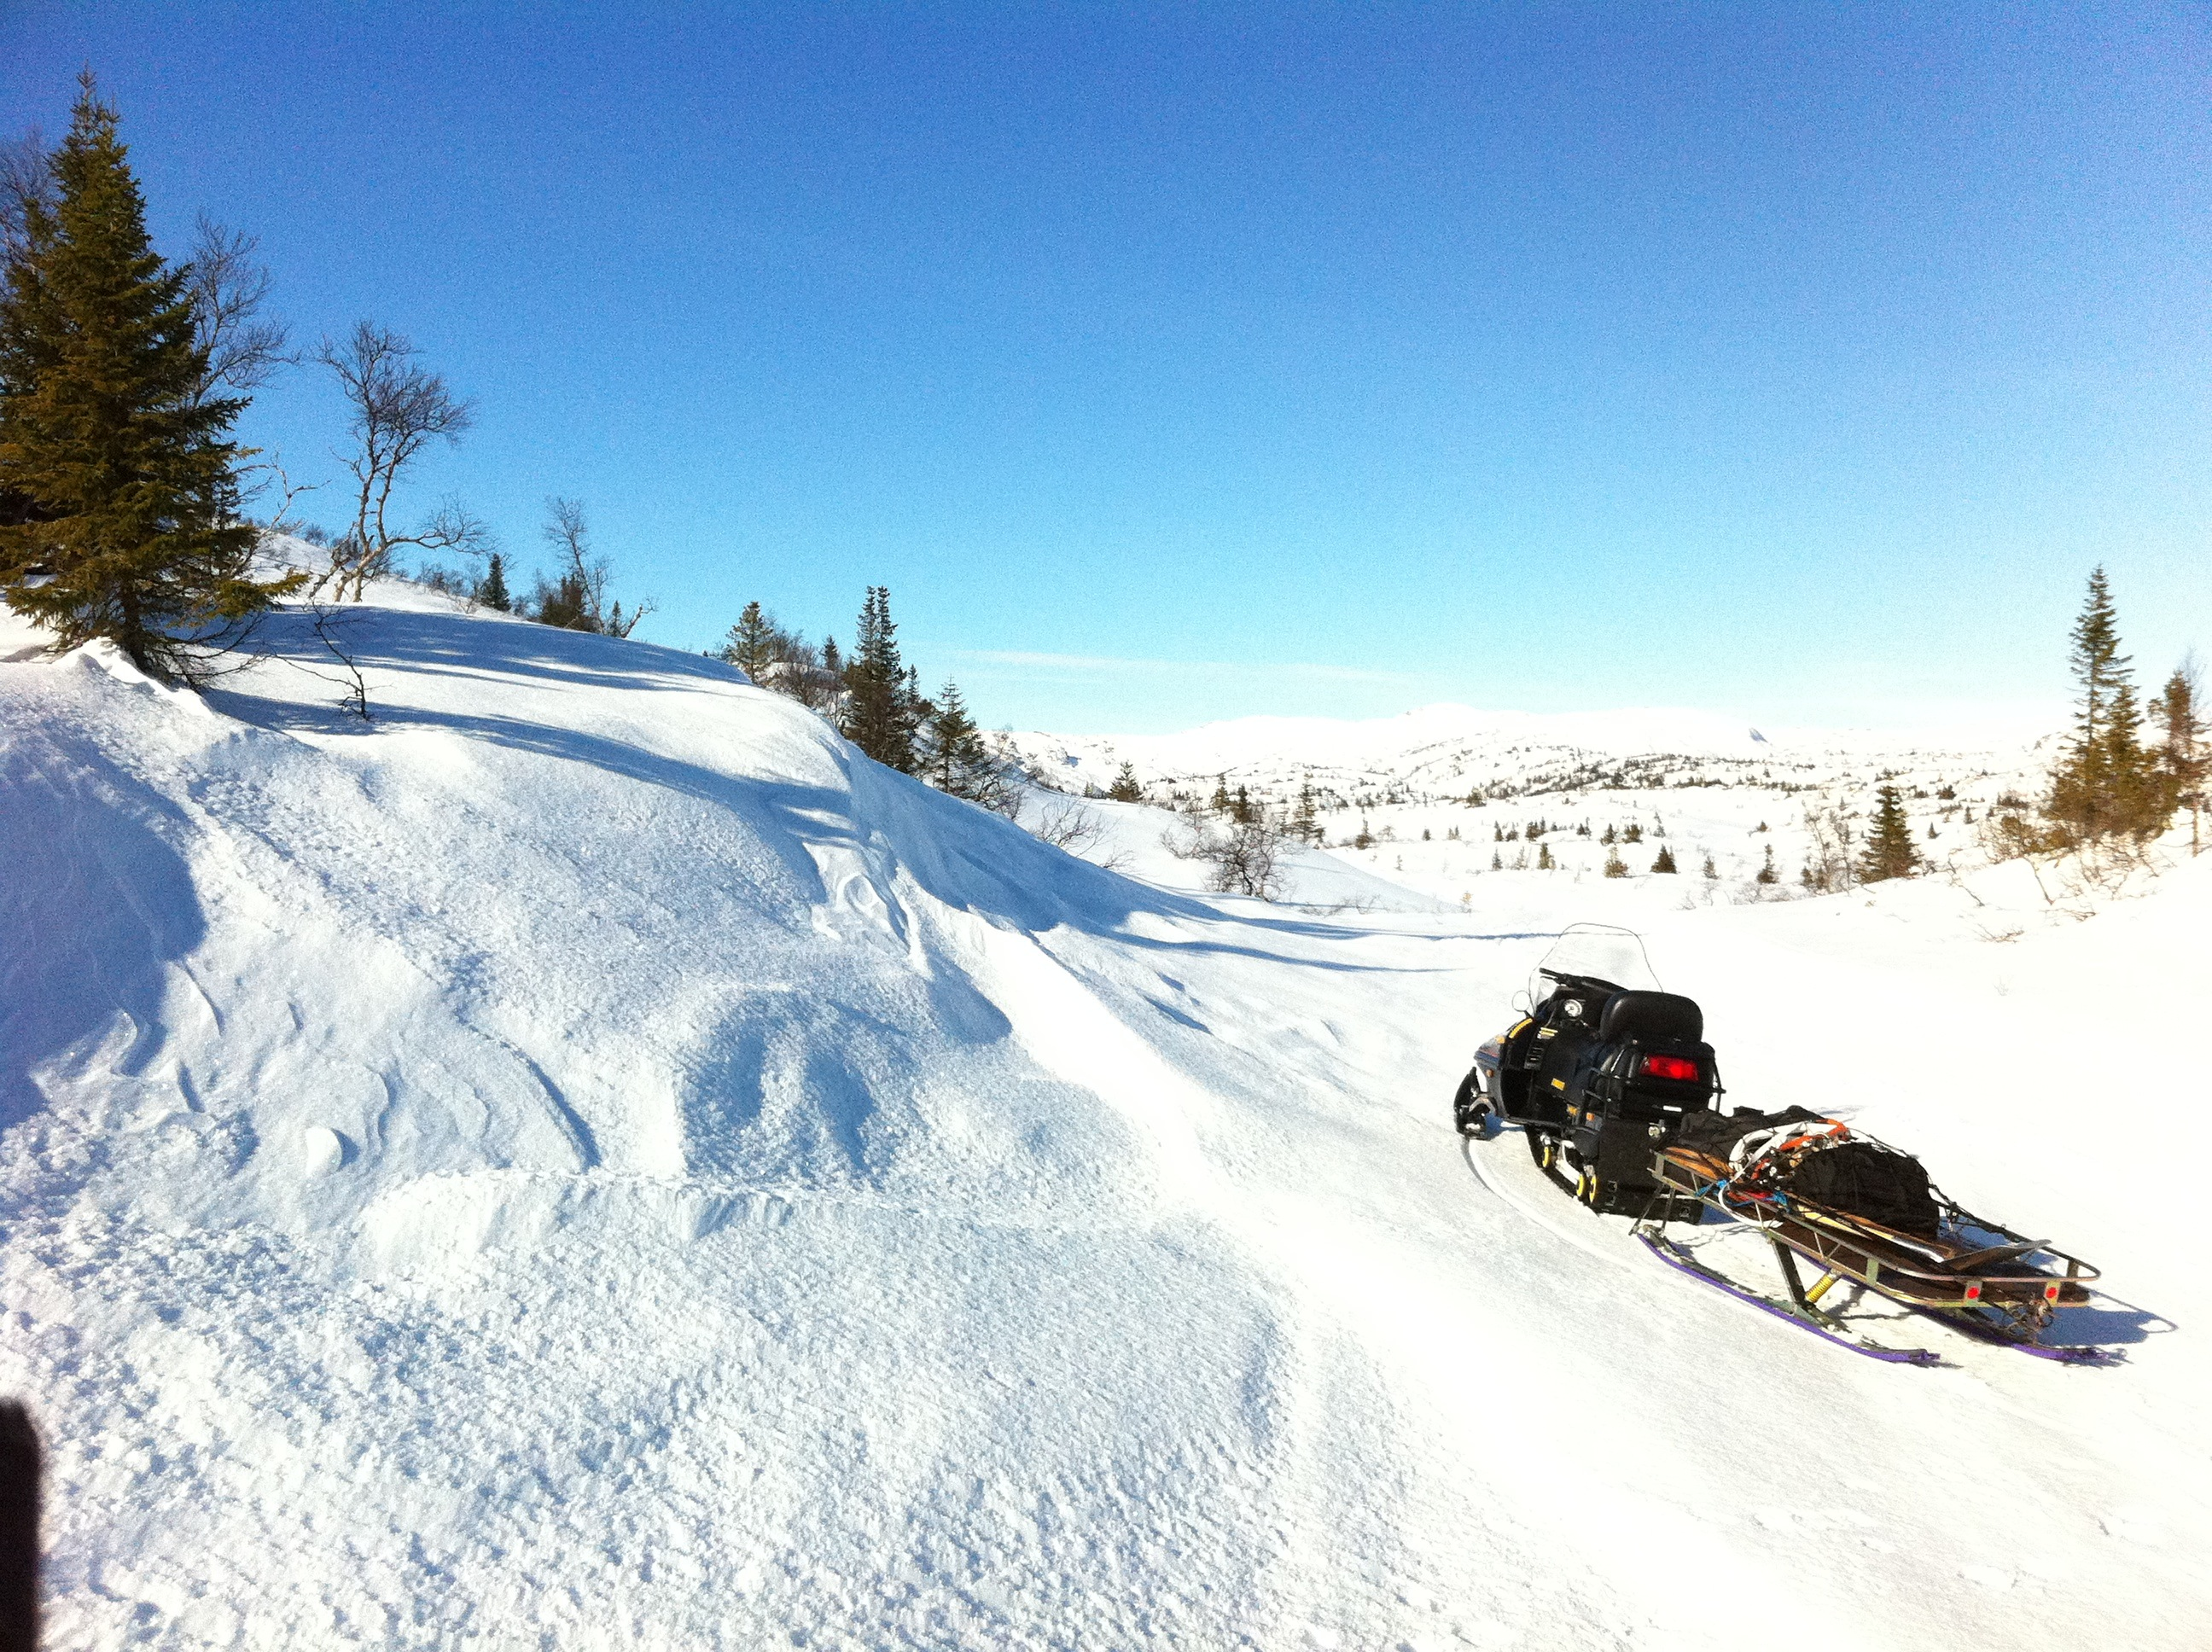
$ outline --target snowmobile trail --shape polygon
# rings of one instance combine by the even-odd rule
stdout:
[[[1461,1137],[1462,1155],[1473,1172],[1491,1193],[1527,1221],[1571,1248],[1609,1266],[1626,1268],[1630,1265],[1627,1254],[1600,1245],[1590,1235],[1576,1232],[1542,1212],[1536,1200],[1515,1190],[1507,1185],[1505,1168],[1495,1165],[1485,1147],[1504,1139],[1509,1133],[1518,1148],[1521,1139],[1517,1132],[1499,1133],[1480,1145],[1474,1137]],[[1557,1197],[1557,1192],[1537,1174],[1531,1177],[1541,1192]],[[1524,1151],[1509,1156],[1516,1165],[1528,1163]]]

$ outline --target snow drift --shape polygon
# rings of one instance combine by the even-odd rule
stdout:
[[[1965,936],[1954,890],[1680,914],[1652,943],[1662,975],[1705,1000],[1731,1084],[1763,1104],[1856,1102],[1963,1196],[2080,1242],[2124,1296],[2104,1327],[2131,1345],[2128,1368],[2075,1373],[1953,1342],[1940,1371],[1869,1370],[1520,1215],[1469,1177],[1446,1122],[1449,1088],[1541,944],[1484,913],[1322,918],[1142,883],[1082,862],[860,758],[813,717],[707,659],[477,615],[398,588],[347,617],[376,720],[339,711],[302,618],[274,622],[280,659],[204,701],[156,687],[101,650],[1,664],[0,1387],[29,1395],[55,1449],[49,1571],[55,1645],[1316,1646],[1850,1646],[2197,1643],[2212,1617],[2192,1557],[2206,1537],[2204,1365],[2185,1331],[2207,1295],[2179,1257],[2187,1218],[2139,1200],[2124,1126],[2089,1113],[2094,1040],[2050,1044],[2124,959],[2170,958],[2155,1013],[2183,1013],[2206,880],[2184,878],[2123,918],[1998,949]]]

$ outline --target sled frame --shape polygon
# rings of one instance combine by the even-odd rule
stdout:
[[[2092,1298],[2087,1286],[2101,1272],[2077,1256],[1975,1215],[1937,1192],[1938,1212],[1954,1231],[1966,1227],[2002,1237],[2001,1244],[1973,1246],[1948,1259],[1923,1239],[1787,1195],[1771,1200],[1728,1197],[1727,1167],[1713,1157],[1676,1147],[1656,1151],[1651,1163],[1655,1180],[1671,1191],[1691,1195],[1726,1217],[1761,1228],[1774,1244],[1793,1300],[1816,1315],[1818,1297],[1840,1280],[1852,1281],[1913,1309],[1960,1321],[2011,1341],[2038,1341],[2058,1307],[2087,1305]],[[1808,1293],[1794,1265],[1799,1257],[1820,1268],[1822,1277]],[[2021,1258],[2038,1252],[2064,1266],[2063,1274],[2025,1264]]]

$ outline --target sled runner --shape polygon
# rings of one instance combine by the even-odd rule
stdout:
[[[1482,1048],[1455,1098],[1455,1121],[1463,1135],[1487,1135],[1492,1120],[1520,1125],[1537,1166],[1559,1187],[1595,1212],[1635,1218],[1638,1236],[1662,1261],[1838,1341],[1849,1334],[1824,1298],[1842,1283],[1875,1292],[1979,1338],[2073,1364],[2112,1358],[2105,1349],[2042,1345],[2058,1309],[2086,1305],[2099,1271],[2076,1256],[1966,1211],[1934,1186],[1917,1158],[1844,1123],[1802,1110],[1717,1109],[1723,1089],[1697,1004],[1659,988],[1638,938],[1627,931],[1578,925],[1566,932],[1538,968],[1522,1018]],[[1789,1297],[1781,1303],[1722,1277],[1662,1235],[1665,1222],[1698,1223],[1708,1211],[1760,1230],[1771,1244]],[[1857,1351],[1918,1364],[1934,1356],[1876,1347],[1856,1339]]]

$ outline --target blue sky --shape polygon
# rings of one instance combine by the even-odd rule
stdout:
[[[305,338],[368,316],[404,331],[479,408],[477,429],[416,478],[415,507],[457,492],[527,565],[546,494],[582,498],[624,593],[659,599],[641,635],[704,647],[756,597],[806,633],[848,638],[864,586],[888,584],[908,652],[931,683],[954,674],[985,721],[1080,731],[1151,731],[1259,711],[1375,716],[1437,699],[1542,710],[1679,703],[1773,721],[1890,721],[2063,695],[2063,635],[2092,563],[2108,564],[2137,664],[2151,677],[2212,634],[2212,37],[2203,9],[1909,7],[544,7],[24,5],[0,5],[0,128],[61,130],[81,64],[118,104],[161,244],[180,253],[198,208],[262,237],[280,311]],[[300,474],[335,477],[340,406],[306,367],[263,394],[241,428]],[[334,489],[307,512],[341,519]]]

